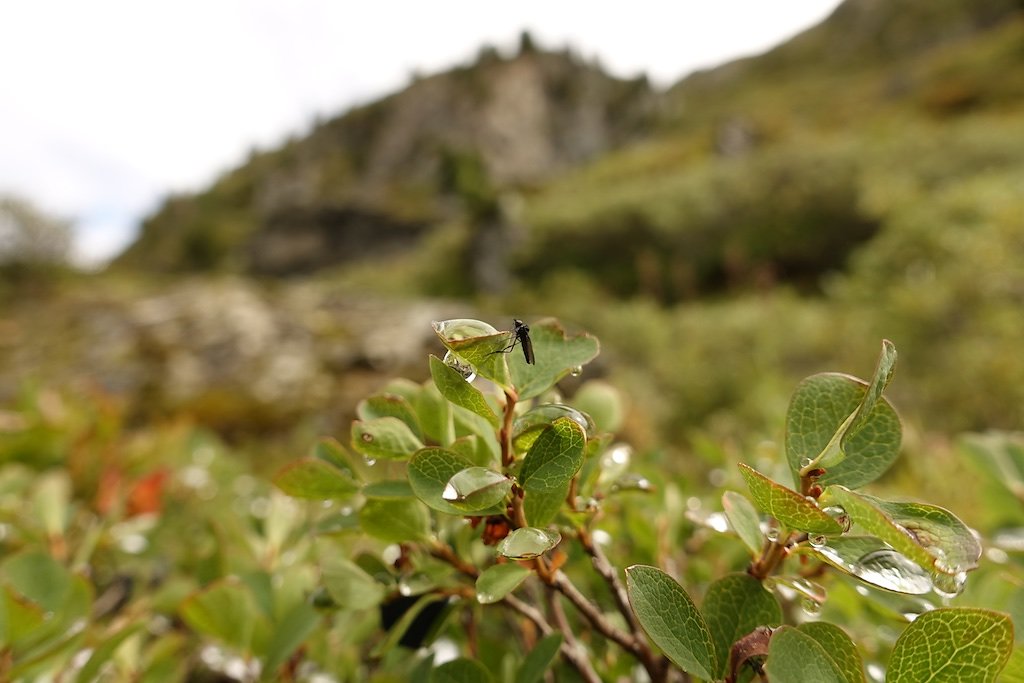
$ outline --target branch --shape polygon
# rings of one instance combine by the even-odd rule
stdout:
[[[594,670],[586,654],[570,643],[571,631],[562,631],[564,640],[560,648],[560,653],[580,674],[587,683],[601,683],[601,679]],[[552,634],[555,630],[539,610],[511,595],[507,595],[501,603],[533,622],[544,636]],[[575,643],[574,637],[571,643]],[[570,634],[567,638],[566,632]]]
[[[588,672],[580,671],[584,678],[589,681],[600,681],[599,677],[592,667],[586,651],[577,640],[569,624],[557,594],[553,591],[545,591],[546,598],[552,615],[556,624],[563,635],[564,641],[563,646],[573,651],[587,664]]]

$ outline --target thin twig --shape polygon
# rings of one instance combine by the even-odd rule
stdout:
[[[665,658],[656,656],[647,642],[645,634],[630,605],[627,591],[614,568],[608,560],[603,551],[586,529],[581,527],[578,531],[578,536],[584,549],[591,558],[592,564],[597,572],[608,584],[617,607],[629,625],[637,648],[636,654],[653,680],[659,680],[667,669],[669,663]]]
[[[580,674],[587,683],[600,683],[601,679],[594,670],[587,656],[578,649],[573,647],[566,638],[560,648],[560,653]],[[546,636],[552,634],[555,630],[540,611],[528,604],[523,602],[511,595],[506,595],[501,603],[533,622],[541,633]]]
[[[588,672],[580,671],[588,681],[600,681],[599,677],[594,669],[593,669],[586,651],[576,638],[566,616],[557,593],[549,590],[545,592],[549,610],[556,625],[563,635],[564,640],[563,644],[577,654],[581,660],[587,663]]]
[[[597,631],[639,658],[639,650],[636,638],[631,634],[620,629],[610,622],[601,611],[582,594],[571,581],[563,571],[557,571],[552,578],[551,586],[567,598]]]

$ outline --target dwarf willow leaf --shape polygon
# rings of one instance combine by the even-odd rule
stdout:
[[[722,500],[724,511],[733,529],[755,557],[761,553],[765,540],[764,534],[761,532],[759,515],[753,505],[746,497],[739,493],[727,490],[723,495]]]
[[[583,429],[577,422],[568,418],[559,418],[536,439],[524,459],[519,478],[521,487],[525,490],[524,511],[528,523],[535,526],[541,526],[552,522],[567,494],[571,480],[576,475],[583,463],[586,441]]]
[[[634,565],[626,569],[627,589],[632,608],[642,627],[656,645],[676,664],[685,671],[704,679],[714,679],[719,669],[714,639],[703,617],[685,591],[671,576],[653,566]]]
[[[834,519],[799,493],[777,483],[742,462],[739,466],[742,475],[746,482],[756,505],[763,511],[772,516],[791,530],[823,534],[838,534],[843,531],[842,526]]]
[[[531,573],[529,569],[515,563],[506,563],[491,566],[482,572],[476,580],[476,598],[482,604],[490,604],[499,601],[514,590]]]
[[[716,662],[716,678],[723,678],[727,672],[730,649],[734,643],[760,626],[774,627],[782,623],[782,612],[777,600],[759,581],[747,574],[728,574],[710,585],[704,599],[702,612],[715,644]]]
[[[982,548],[969,528],[949,511],[937,506],[915,503],[888,502],[867,495],[856,493],[842,486],[832,486],[827,492],[828,499],[843,507],[853,521],[923,568],[931,569],[944,574],[955,575],[977,568]]]
[[[430,519],[428,511],[419,500],[411,498],[371,498],[366,501],[359,514],[360,524],[364,532],[374,537],[387,542],[396,543],[427,540],[430,536]]]
[[[453,660],[440,665],[431,672],[429,683],[491,683],[493,679],[487,669],[477,661],[463,658]]]
[[[863,661],[860,654],[852,640],[839,626],[826,622],[808,622],[797,626],[798,630],[818,642],[835,664],[845,683],[864,683],[865,679]]]
[[[531,335],[536,361],[532,364],[527,364],[521,354],[512,354],[508,362],[510,372],[520,400],[533,398],[541,394],[562,378],[595,358],[599,352],[599,344],[596,338],[586,333],[567,337],[564,329],[555,320],[547,319],[531,325]]]
[[[354,450],[371,459],[381,458],[397,460],[406,459],[419,449],[423,447],[422,443],[405,423],[394,417],[381,417],[366,421],[357,421],[353,423],[351,433],[351,444]]]
[[[987,683],[995,680],[1009,658],[1013,647],[1013,623],[1007,615],[987,610],[968,608],[946,608],[923,613],[904,630],[893,649],[886,678],[887,683],[918,683],[925,680],[934,683],[959,683],[965,681],[976,683]]]
[[[846,679],[838,665],[819,642],[809,635],[791,626],[782,626],[772,633],[765,669],[772,683],[846,683]]]
[[[273,483],[286,494],[298,498],[321,500],[346,497],[357,491],[359,487],[353,477],[335,466],[317,458],[303,458],[285,465],[273,478]]]
[[[496,429],[499,425],[499,420],[497,415],[487,402],[481,391],[468,382],[458,371],[451,367],[435,356],[431,355],[429,361],[431,374],[435,384],[444,398],[456,405],[466,409],[484,418]]]
[[[876,479],[888,469],[898,456],[902,433],[899,418],[890,403],[883,396],[875,400],[872,409],[864,415],[855,415],[868,394],[869,386],[855,377],[837,373],[824,373],[808,377],[799,384],[791,399],[786,418],[786,457],[795,479],[799,481],[799,472],[806,462],[814,461],[828,449],[836,452],[823,463],[828,471],[818,480],[822,484],[840,484],[853,488],[858,488]],[[851,429],[855,420],[859,426],[855,431]]]
[[[515,683],[537,683],[542,680],[545,673],[558,653],[564,638],[560,633],[553,633],[539,640],[525,658],[515,677]]]

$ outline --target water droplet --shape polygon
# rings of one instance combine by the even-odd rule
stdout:
[[[579,377],[582,373],[582,366],[577,365],[570,369],[570,375],[573,377]]]
[[[808,539],[810,545],[816,548],[820,548],[826,545],[827,539],[824,535],[816,534],[811,534]]]
[[[812,465],[813,461],[811,458],[805,457],[799,461],[799,466],[801,470],[809,467]]]
[[[364,461],[367,466],[372,467],[376,464],[376,460],[377,459],[366,456],[364,456]]]
[[[370,432],[365,432],[361,434],[361,440],[366,443],[370,443],[374,441],[374,437]]]
[[[808,617],[815,617],[821,614],[821,604],[815,600],[810,598],[805,598],[801,600],[801,609]]]
[[[844,533],[850,530],[852,522],[849,516],[844,508],[840,506],[828,506],[823,509],[823,511],[835,520],[842,528]]]
[[[444,489],[442,493],[442,499],[449,501],[457,501],[460,497],[458,492],[451,482],[448,482]]]
[[[779,528],[772,526],[765,530],[765,535],[769,542],[775,543],[779,537]]]
[[[531,432],[543,430],[557,419],[562,418],[568,418],[574,421],[582,427],[587,437],[591,438],[596,432],[596,427],[592,420],[586,413],[565,404],[547,403],[538,405],[517,417],[513,424],[513,439],[519,440]]]
[[[449,349],[446,353],[443,359],[444,364],[454,369],[461,374],[464,379],[468,382],[473,382],[477,376],[475,369],[471,364],[463,362],[453,353]]]
[[[932,575],[933,591],[942,598],[953,598],[959,595],[963,592],[966,582],[966,572],[960,572],[953,574],[936,573]]]
[[[455,340],[494,335],[498,334],[498,330],[489,324],[475,319],[451,319],[443,321],[435,321],[431,324],[437,334],[447,340]]]

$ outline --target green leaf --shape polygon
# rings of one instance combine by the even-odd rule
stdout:
[[[447,400],[484,418],[496,429],[499,425],[499,419],[497,415],[487,402],[483,394],[463,377],[458,371],[447,365],[440,359],[435,356],[431,355],[429,361],[431,374],[435,384],[440,392]]]
[[[476,598],[482,604],[489,604],[497,602],[513,591],[531,574],[530,570],[518,564],[511,563],[493,565],[480,574],[476,582]]]
[[[352,465],[351,456],[346,450],[336,439],[328,437],[320,439],[314,450],[314,457],[317,459],[332,465],[354,479],[358,481],[358,474]]]
[[[854,492],[842,486],[831,486],[826,493],[827,498],[844,508],[852,520],[922,567],[953,576],[969,571],[977,567],[981,552],[981,546],[968,527],[954,515],[943,508],[925,504],[889,502]]]
[[[566,496],[572,479],[582,466],[586,443],[586,438],[582,427],[570,418],[559,418],[537,438],[524,459],[519,478],[521,487],[525,490],[524,509],[528,523],[537,526],[546,524],[553,520]]]
[[[359,513],[360,525],[367,534],[384,541],[394,543],[427,540],[430,536],[430,519],[428,511],[419,500],[399,498],[368,499]]]
[[[286,465],[274,476],[273,483],[286,494],[298,498],[321,500],[344,498],[357,491],[359,487],[352,475],[325,461],[317,458],[303,458]]]
[[[1024,646],[1020,646],[1013,649],[1012,653],[1000,677],[1001,683],[1024,683]]]
[[[418,439],[423,440],[423,434],[421,425],[412,404],[404,397],[394,394],[385,393],[371,396],[363,400],[357,405],[356,412],[360,420],[367,421],[382,417],[394,417],[406,424]]]
[[[384,480],[371,483],[364,486],[361,491],[364,496],[368,498],[376,498],[380,499],[387,498],[411,498],[415,495],[407,479],[397,479],[395,480]]]
[[[829,455],[827,471],[819,480],[822,485],[837,484],[858,488],[876,479],[888,469],[898,456],[901,439],[901,425],[896,412],[884,397],[875,401],[873,409],[865,415],[858,416],[857,412],[868,394],[869,386],[859,379],[839,373],[824,373],[809,377],[799,384],[788,407],[786,422],[786,448],[787,460],[796,481],[805,461],[813,461],[823,454]],[[842,461],[831,465],[832,451],[838,453],[841,446]],[[860,424],[856,432],[851,429],[855,420]]]
[[[477,513],[491,509],[502,502],[511,490],[513,480],[499,472],[483,467],[471,467],[454,474],[442,492],[442,498],[465,513]]]
[[[340,549],[331,550],[321,550],[321,568],[323,584],[333,600],[343,609],[361,610],[377,606],[385,595],[385,587],[357,565],[340,555]]]
[[[422,387],[415,403],[416,408],[424,433],[428,439],[442,445],[446,446],[452,442],[455,438],[452,420],[453,407],[440,393],[432,380],[428,380]]]
[[[469,460],[449,450],[433,447],[422,449],[413,456],[409,463],[407,471],[409,482],[416,497],[432,509],[451,515],[464,516],[465,512],[444,498],[443,494],[451,478],[460,472],[474,466]],[[492,509],[494,514],[499,514],[504,511],[504,507]]]
[[[514,530],[498,543],[496,549],[499,554],[514,560],[523,560],[536,558],[558,545],[561,540],[560,532],[530,527],[523,527]]]
[[[619,431],[625,418],[625,409],[621,395],[618,390],[608,383],[601,380],[591,380],[584,383],[572,398],[573,405],[590,416],[598,429],[602,432],[613,433]]]
[[[985,683],[994,681],[1010,657],[1013,646],[1013,623],[1007,615],[987,610],[968,608],[936,609],[921,615],[906,628],[897,641],[890,658],[886,683],[919,683],[924,680],[933,683]]]
[[[719,669],[714,640],[704,619],[682,587],[666,573],[654,567],[641,565],[634,565],[626,569],[627,589],[633,610],[642,627],[656,645],[676,664],[685,671],[701,678],[711,680]]]
[[[280,680],[280,669],[316,628],[321,617],[312,606],[304,602],[299,602],[292,606],[274,626],[263,660],[262,680]]]
[[[60,612],[72,591],[73,574],[47,552],[30,550],[8,557],[0,567],[0,576],[5,584],[21,595],[40,607],[45,612]]]
[[[478,375],[493,382],[503,389],[511,390],[513,386],[506,361],[506,354],[502,352],[510,342],[510,333],[498,331],[492,326],[477,320],[467,319],[455,319],[433,323],[435,332],[445,346],[464,363],[472,366]]]
[[[351,432],[352,448],[368,458],[376,459],[380,458],[396,460],[406,459],[423,446],[421,442],[404,422],[394,417],[382,417],[367,421],[357,421],[353,423]]]
[[[845,631],[833,624],[825,622],[808,622],[797,626],[798,630],[818,642],[832,660],[845,683],[865,683],[863,660],[855,645]]]
[[[764,546],[765,538],[761,531],[759,515],[751,502],[739,492],[727,491],[722,496],[723,509],[733,529],[755,557],[759,556]]]
[[[891,382],[895,368],[897,356],[895,347],[890,340],[883,340],[881,353],[871,382],[863,398],[854,414],[850,427],[843,434],[840,445],[840,452],[846,453],[850,441],[860,430],[871,423],[871,416],[875,408],[882,399],[882,394]],[[822,466],[831,466],[822,461]]]
[[[450,661],[437,667],[431,672],[430,683],[491,683],[492,679],[489,672],[478,662],[464,658]]]
[[[515,683],[537,683],[541,680],[560,650],[563,639],[561,633],[553,633],[539,640],[526,656],[515,677]]]
[[[599,354],[599,344],[596,338],[586,333],[567,337],[563,328],[555,320],[548,319],[532,324],[530,333],[535,353],[535,365],[527,364],[521,353],[511,354],[508,365],[520,400],[526,400],[540,395],[569,373],[594,359]]]
[[[121,629],[103,640],[92,652],[88,660],[78,673],[76,677],[76,683],[92,683],[98,679],[102,669],[114,656],[122,644],[130,637],[144,629],[144,624],[131,624]]]
[[[846,678],[836,662],[832,659],[821,644],[814,638],[790,626],[782,626],[772,633],[765,669],[772,683],[846,683]]]
[[[228,578],[215,583],[185,600],[180,609],[181,617],[189,627],[200,634],[215,638],[243,652],[249,652],[253,635],[257,622],[266,620],[259,612],[250,592],[238,579]]]
[[[709,587],[703,603],[702,613],[715,644],[717,678],[722,678],[727,674],[729,653],[733,643],[760,626],[774,627],[782,622],[781,609],[774,595],[765,589],[761,582],[746,574],[735,573],[724,576]]]
[[[791,530],[820,534],[840,534],[843,530],[842,526],[814,503],[798,493],[773,481],[742,462],[739,466],[742,475],[746,482],[756,505],[763,511],[772,516]]]
[[[800,552],[812,555],[834,567],[866,583],[885,590],[907,594],[924,594],[932,591],[933,585],[930,573],[875,536],[845,535],[831,538],[822,546],[801,547]]]

